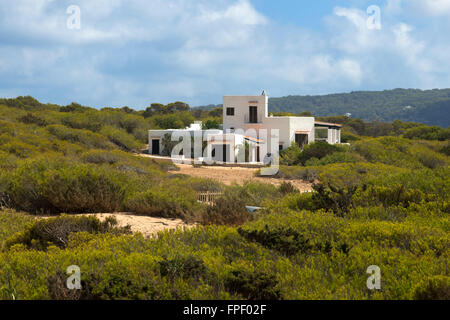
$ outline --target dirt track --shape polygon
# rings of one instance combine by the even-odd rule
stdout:
[[[190,176],[208,178],[216,180],[228,185],[235,183],[242,185],[247,181],[255,181],[272,184],[278,186],[283,182],[290,182],[302,192],[308,191],[312,190],[312,186],[310,183],[300,180],[291,180],[266,177],[258,177],[254,174],[259,170],[254,168],[232,167],[222,167],[218,166],[214,167],[210,166],[198,167],[197,168],[186,164],[176,164],[181,169],[178,171],[169,171],[170,173],[177,174],[185,174]]]
[[[144,236],[149,237],[156,235],[159,231],[176,229],[191,228],[196,225],[191,224],[187,224],[179,219],[171,219],[157,218],[145,216],[138,216],[130,214],[124,213],[103,213],[99,214],[91,214],[101,220],[103,220],[110,216],[115,216],[118,222],[119,226],[123,226],[130,225],[132,232],[141,232]]]
[[[171,219],[159,218],[144,216],[139,216],[127,213],[99,213],[95,214],[78,214],[85,216],[94,216],[102,221],[111,216],[117,217],[116,218],[119,226],[123,227],[129,225],[130,225],[132,233],[140,232],[146,237],[151,237],[155,236],[159,232],[165,230],[169,230],[189,228],[195,227],[195,224],[188,224],[183,221],[179,219]],[[47,219],[55,216],[33,216],[37,219]]]

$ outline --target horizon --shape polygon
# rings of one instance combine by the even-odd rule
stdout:
[[[283,96],[278,96],[276,97],[272,96],[265,90],[268,96],[270,105],[270,99],[275,99],[289,97],[298,97],[323,96],[338,95],[365,92],[373,93],[390,91],[401,90],[417,90],[421,91],[446,90],[450,90],[450,88],[437,88],[429,89],[407,88],[393,88],[395,89],[372,90],[363,90],[343,92],[338,92],[322,94],[310,95],[294,94],[290,94]],[[150,102],[145,106],[132,106],[128,104],[114,106],[110,105],[100,106],[84,105],[78,101],[74,100],[66,104],[61,104],[50,101],[43,101],[31,95],[25,94],[21,94],[23,95],[8,97],[0,97],[0,99],[17,99],[15,98],[30,96],[35,99],[44,104],[50,104],[62,106],[66,106],[75,103],[79,104],[85,107],[90,107],[99,110],[103,108],[115,108],[119,109],[124,107],[128,107],[136,111],[142,111],[154,103],[161,103],[155,100]],[[188,101],[170,100],[167,104],[177,102],[183,102],[188,104],[192,108],[197,108],[222,105],[222,103],[209,103],[201,105],[191,105]],[[258,96],[258,94],[254,94],[254,96]],[[247,96],[246,94],[241,96]]]
[[[449,51],[448,40],[450,5],[444,1],[426,0],[379,0],[323,1],[316,3],[301,1],[285,1],[281,7],[267,0],[169,1],[132,1],[94,2],[86,0],[70,1],[18,1],[0,4],[1,29],[0,34],[0,96],[11,98],[28,95],[42,101],[65,105],[75,102],[96,108],[129,106],[140,111],[154,101],[165,104],[175,101],[184,101],[192,106],[219,104],[223,95],[258,93],[265,88],[271,97],[325,95],[363,91],[384,91],[390,88],[414,88],[425,90],[450,87],[450,64],[445,53]]]

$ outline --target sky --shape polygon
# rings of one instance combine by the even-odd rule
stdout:
[[[164,103],[183,100],[192,106],[222,103],[222,95],[258,95],[264,88],[271,97],[291,95],[313,95],[368,90],[381,90],[399,88],[433,89],[450,87],[450,0],[335,0],[306,1],[302,0],[63,0],[0,0],[0,97],[14,97],[28,94],[41,101],[65,105],[75,102],[99,108],[129,106],[140,110],[155,102]]]

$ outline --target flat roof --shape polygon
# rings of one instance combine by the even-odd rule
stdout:
[[[331,123],[319,121],[315,121],[315,124],[326,126],[330,126],[341,127],[344,125],[333,123]]]

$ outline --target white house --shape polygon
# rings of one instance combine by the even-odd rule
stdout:
[[[301,147],[312,142],[322,140],[332,144],[341,143],[341,125],[337,124],[315,121],[315,117],[275,117],[268,114],[268,97],[264,90],[261,96],[223,96],[223,130],[202,131],[198,124],[182,130],[149,130],[149,154],[161,154],[162,148],[161,142],[165,134],[170,134],[177,131],[188,132],[192,135],[202,133],[207,146],[204,158],[211,159],[217,162],[233,163],[238,162],[261,163],[266,156],[287,148],[294,142]]]

